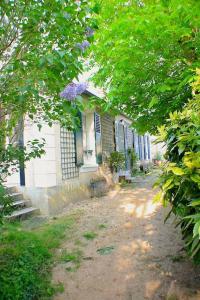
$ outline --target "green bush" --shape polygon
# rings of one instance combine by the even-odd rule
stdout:
[[[67,216],[53,222],[33,231],[25,230],[19,225],[5,225],[1,227],[0,232],[0,300],[29,300],[50,299],[52,295],[61,287],[52,285],[51,280],[51,270],[53,263],[53,254],[55,250],[72,227],[75,222],[74,216]]]
[[[128,154],[130,161],[131,172],[133,175],[137,172],[138,168],[137,165],[138,157],[134,149],[129,148],[128,150]]]
[[[157,194],[156,199],[161,199],[164,204],[171,203],[171,210],[168,216],[172,212],[178,217],[186,247],[189,255],[196,263],[200,263],[200,95],[198,92],[200,85],[196,86],[196,96],[189,103],[182,112],[175,112],[171,114],[167,125],[160,127],[158,141],[165,142],[167,147],[167,151],[165,157],[168,161],[163,168],[163,173],[155,185],[160,187],[161,191]]]
[[[108,158],[109,164],[110,167],[112,172],[115,171],[116,173],[119,169],[123,169],[125,166],[125,155],[122,153],[117,151],[113,151],[115,152],[110,153],[110,157]]]

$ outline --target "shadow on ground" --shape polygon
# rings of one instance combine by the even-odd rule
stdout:
[[[114,190],[106,197],[83,202],[72,208],[75,209],[82,209],[84,213],[82,218],[77,226],[77,234],[73,236],[71,244],[63,242],[63,249],[68,249],[74,246],[74,241],[78,239],[82,245],[82,249],[85,257],[90,257],[90,260],[83,260],[80,267],[76,272],[70,273],[66,271],[66,264],[58,264],[54,269],[53,276],[54,282],[62,282],[65,288],[64,293],[57,295],[54,299],[81,300],[139,300],[150,299],[155,300],[159,299],[180,300],[185,300],[200,299],[200,295],[198,290],[200,279],[200,272],[199,268],[194,266],[187,258],[183,249],[183,244],[179,230],[174,228],[174,219],[172,218],[164,226],[164,220],[167,210],[152,202],[154,192],[151,187],[154,177],[150,176],[147,180],[143,180],[134,188],[127,187],[120,190]],[[84,232],[94,230],[99,234],[94,240],[86,243],[82,237]],[[107,255],[100,255],[97,250],[103,247],[112,247],[113,251]],[[97,231],[98,224],[105,224],[105,229]]]

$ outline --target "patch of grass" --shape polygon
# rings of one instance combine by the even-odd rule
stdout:
[[[50,222],[34,230],[24,230],[20,224],[8,224],[3,226],[0,231],[0,299],[5,300],[29,300],[50,299],[53,294],[58,291],[64,289],[59,285],[53,286],[51,283],[51,269],[53,261],[53,254],[55,250],[60,244],[64,238],[68,238],[76,222],[77,217],[75,214],[70,216],[66,216]]]
[[[84,238],[88,240],[92,240],[96,238],[97,237],[97,233],[93,232],[85,232],[83,235]]]
[[[106,229],[107,227],[107,225],[103,224],[99,224],[98,227],[100,229]]]
[[[178,297],[175,295],[169,295],[171,296],[167,296],[166,300],[178,300]]]
[[[74,242],[75,247],[76,246],[80,246],[81,247],[86,245],[82,240],[78,239],[77,238]]]
[[[176,256],[172,256],[171,259],[173,262],[179,262],[184,260],[186,258],[182,255],[174,255]]]
[[[97,249],[97,252],[101,255],[107,255],[111,253],[114,249],[114,246],[108,246],[106,247],[105,247]]]
[[[83,252],[81,250],[77,249],[76,249],[71,252],[69,252],[66,250],[63,251],[60,258],[61,262],[72,263],[71,265],[66,267],[66,270],[69,271],[73,271],[77,270],[80,266],[81,261],[83,257]]]

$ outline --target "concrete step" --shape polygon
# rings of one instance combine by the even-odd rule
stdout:
[[[17,187],[11,186],[13,187],[7,187],[6,190],[7,193],[10,197],[12,201],[11,206],[12,206],[14,210],[11,215],[8,215],[4,217],[9,220],[21,219],[25,219],[30,216],[35,214],[39,214],[39,209],[31,206],[31,201],[29,200],[25,200],[22,193],[18,192]],[[0,211],[3,207],[2,204],[1,206],[0,204]]]
[[[24,200],[15,200],[17,201],[13,201],[11,204],[11,205],[14,209],[18,209],[22,207],[29,207],[31,206],[31,202],[29,199],[28,201]],[[0,210],[3,209],[3,205],[0,205]]]
[[[30,216],[33,215],[39,214],[39,209],[34,207],[25,207],[27,208],[22,208],[24,209],[14,211],[11,215],[7,216],[5,217],[10,220],[21,219],[25,219]]]
[[[18,191],[17,187],[15,186],[9,186],[11,187],[6,187],[5,189],[8,194],[17,193]]]
[[[23,198],[24,198],[22,193],[21,193],[15,192],[17,193],[10,193],[9,195],[13,201],[19,200],[23,200]]]

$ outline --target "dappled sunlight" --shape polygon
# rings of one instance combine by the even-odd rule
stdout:
[[[145,241],[140,239],[136,239],[130,242],[130,243],[126,245],[122,245],[120,249],[120,253],[121,253],[123,257],[126,254],[131,255],[135,254],[139,249],[140,253],[145,254],[146,252],[151,250],[151,247],[148,241]]]
[[[132,272],[130,273],[125,275],[125,279],[126,281],[135,279],[136,275]]]
[[[120,207],[124,209],[124,212],[131,214],[136,211],[135,210],[136,205],[131,203],[129,203],[127,204],[121,205]]]
[[[151,280],[145,283],[145,298],[150,299],[154,299],[152,298],[155,294],[155,293],[161,285],[161,281],[159,280],[153,279],[155,280]]]
[[[128,258],[120,257],[118,261],[117,262],[117,269],[119,272],[126,271],[127,269],[131,269],[130,268],[131,263],[132,263],[130,258]]]
[[[127,222],[122,226],[126,229],[132,229],[133,228],[133,224],[131,222]]]
[[[124,212],[132,216],[139,218],[143,218],[147,217],[153,213],[155,212],[157,205],[153,203],[151,202],[153,201],[146,202],[139,204],[141,202],[139,201],[138,205],[134,203],[128,202],[130,203],[126,203],[124,200],[125,204],[124,202],[121,206],[120,204],[120,208],[124,210]],[[141,201],[144,201],[142,198]]]

